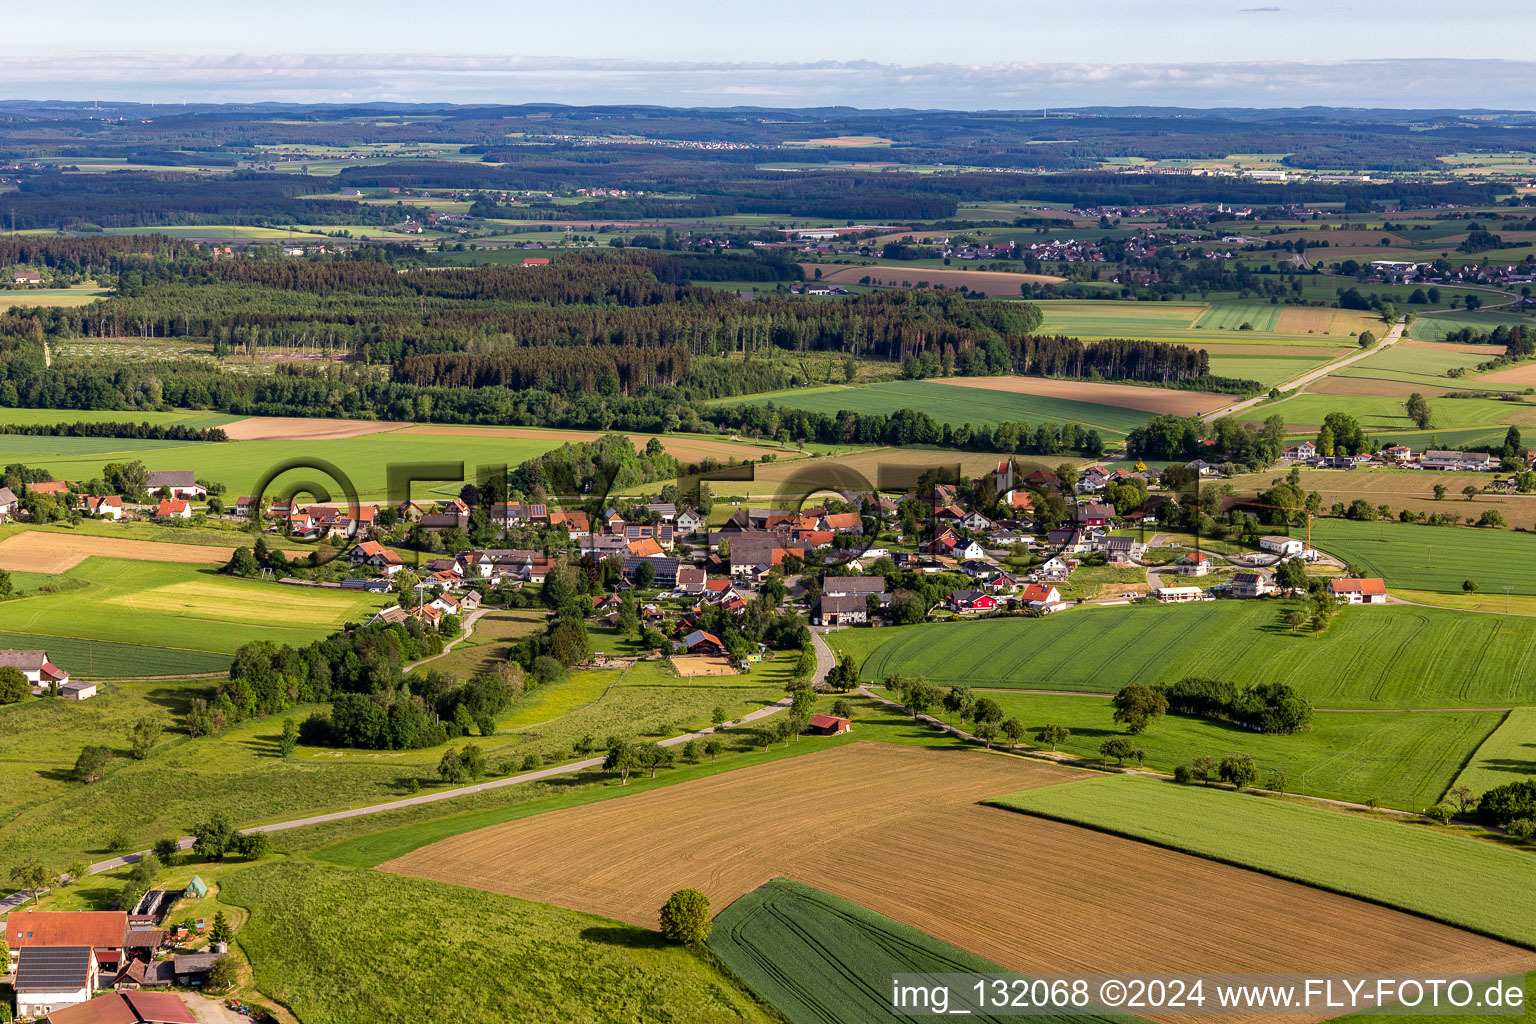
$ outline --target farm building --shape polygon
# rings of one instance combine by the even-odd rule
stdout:
[[[207,489],[196,482],[193,471],[151,471],[148,476],[147,489],[150,494],[159,495],[164,492],[167,497],[185,499],[206,497]]]
[[[173,957],[175,984],[181,987],[192,987],[201,986],[206,980],[213,963],[219,958],[219,954],[209,953],[190,953]]]
[[[818,625],[843,625],[860,624],[868,621],[867,606],[867,596],[858,594],[832,595],[824,595],[815,606],[812,615],[813,622]]]
[[[5,649],[0,651],[0,667],[13,667],[19,669],[30,684],[35,687],[51,685],[57,683],[61,688],[71,681],[68,673],[54,665],[49,660],[45,650],[23,650]]]
[[[98,985],[97,960],[90,945],[50,946],[30,945],[19,949],[15,979],[12,986],[17,1004],[17,1015],[21,1017],[41,1017],[87,1002]]]
[[[1303,553],[1305,549],[1305,542],[1301,539],[1275,535],[1267,535],[1260,538],[1259,543],[1261,550],[1282,555],[1294,555]]]
[[[51,1024],[197,1024],[197,1019],[180,996],[173,993],[131,991],[106,994],[52,1013],[49,1018]]]
[[[816,714],[809,719],[807,732],[817,735],[839,735],[851,731],[851,720],[841,717],[823,714]]]
[[[1327,587],[1329,594],[1336,599],[1349,604],[1386,604],[1388,595],[1382,578],[1340,578],[1329,580]]]
[[[695,630],[685,636],[681,642],[684,649],[691,654],[712,654],[716,655],[725,653],[726,648],[722,641],[715,635],[703,630]]]
[[[1484,471],[1496,469],[1500,462],[1488,453],[1439,450],[1428,450],[1423,453],[1419,465],[1426,470],[1449,471]]]

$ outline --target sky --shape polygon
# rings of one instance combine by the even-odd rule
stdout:
[[[1101,105],[1278,106],[1306,105],[1531,108],[1536,92],[1536,63],[1529,62],[1536,13],[1525,0],[1449,5],[1440,0],[1399,0],[1391,5],[1360,0],[1010,0],[821,0],[747,4],[738,0],[585,0],[581,3],[473,0],[437,5],[401,0],[269,0],[244,6],[165,0],[146,5],[80,0],[65,7],[33,3],[8,5],[0,38],[0,98],[323,102],[392,101],[643,103],[694,106],[738,105],[990,108]]]

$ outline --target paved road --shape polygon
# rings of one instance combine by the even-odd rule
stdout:
[[[410,664],[402,670],[403,674],[408,673],[421,666],[430,663],[448,655],[459,644],[472,636],[475,625],[488,609],[482,607],[471,613],[463,622],[463,630],[459,636],[445,645],[443,650],[438,654]]]
[[[600,767],[604,757],[591,757],[583,760],[468,786],[419,795],[399,800],[243,829],[245,833],[263,832],[268,833],[382,813],[532,782]],[[751,723],[788,708],[793,699],[787,696],[779,701],[722,724],[660,741],[660,745],[670,747],[686,743],[727,728]],[[817,664],[812,680],[813,684],[822,682],[835,663],[835,658],[819,632],[812,632]],[[138,851],[91,864],[88,873],[95,874],[131,864],[142,858],[149,851]],[[30,894],[15,893],[0,899],[0,916],[30,900]],[[193,837],[185,836],[178,841],[181,849],[192,846]]]
[[[1279,385],[1280,391],[1292,391],[1303,387],[1346,366],[1375,354],[1396,343],[1403,336],[1407,318],[1400,318],[1383,339],[1375,346],[1369,349],[1361,349],[1342,358],[1308,371]],[[1207,422],[1236,414],[1268,400],[1268,394],[1258,396],[1203,414],[1201,419]]]

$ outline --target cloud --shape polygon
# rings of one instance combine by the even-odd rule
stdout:
[[[1536,93],[1536,61],[1438,59],[1165,63],[1017,62],[983,65],[944,63],[901,65],[864,61],[763,62],[619,60],[518,55],[486,56],[391,54],[164,55],[111,53],[0,58],[0,97],[72,100],[108,99],[153,102],[290,102],[645,103],[702,106],[825,106],[985,109],[1110,105],[1181,106],[1333,106],[1415,108],[1510,107],[1510,98]]]
[[[1239,13],[1269,13],[1278,12],[1282,9],[1277,6],[1267,6],[1263,7],[1256,7],[1239,9]]]

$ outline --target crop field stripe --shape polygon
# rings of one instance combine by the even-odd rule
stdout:
[[[1511,711],[1470,756],[1456,780],[1456,785],[1466,785],[1476,796],[1502,783],[1536,779],[1536,708],[1518,708]]]
[[[88,679],[122,677],[194,675],[227,670],[231,660],[229,655],[188,648],[161,647],[33,633],[0,631],[0,647],[18,649],[45,649],[52,661],[76,678]]]
[[[1536,917],[1527,916],[1509,896],[1529,885],[1530,855],[1467,837],[1269,798],[1130,776],[1113,775],[987,801],[989,805],[1115,835],[1391,908],[1488,938],[1536,949]],[[1453,893],[1422,884],[1424,878],[1461,878],[1465,887]],[[1268,837],[1288,835],[1291,843],[1253,842],[1255,829]],[[1402,867],[1401,871],[1381,872],[1383,863]]]

